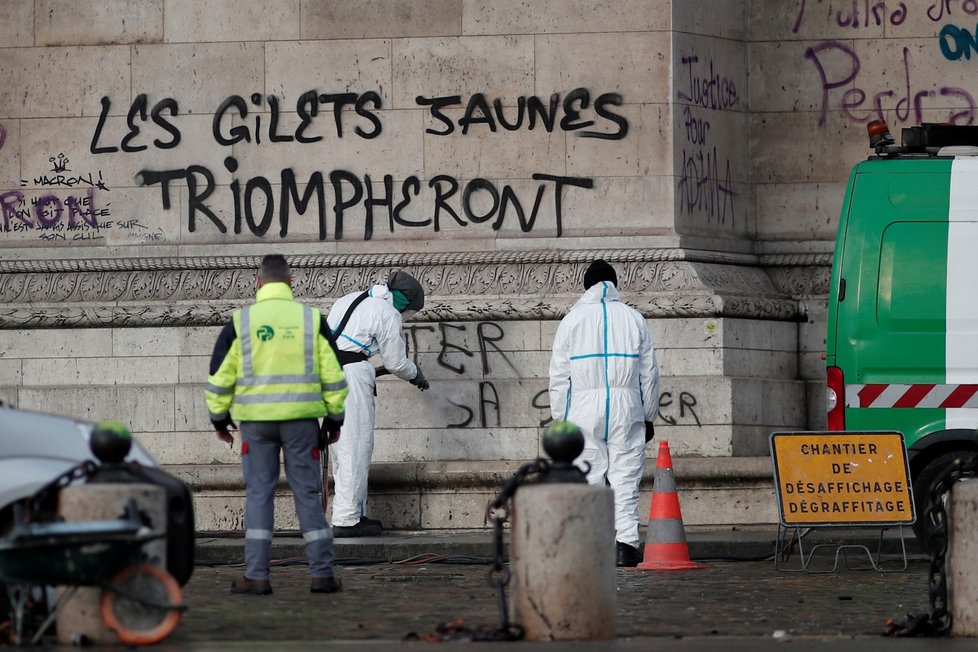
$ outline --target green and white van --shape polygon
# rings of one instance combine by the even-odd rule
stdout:
[[[919,524],[927,508],[926,495],[936,476],[959,454],[978,450],[978,199],[978,128],[927,124],[903,130],[903,146],[895,146],[883,122],[870,123],[870,139],[878,154],[856,165],[850,175],[835,247],[828,312],[826,347],[828,430],[896,430],[905,434]]]

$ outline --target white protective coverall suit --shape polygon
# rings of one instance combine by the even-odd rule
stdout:
[[[639,521],[637,506],[645,456],[645,421],[652,422],[657,414],[659,394],[658,383],[659,373],[651,337],[643,316],[636,310],[620,302],[617,287],[609,281],[601,281],[588,288],[560,323],[555,335],[549,373],[549,395],[552,415],[555,420],[569,421],[582,429],[586,446],[576,462],[588,461],[591,466],[588,483],[603,485],[608,482],[614,492],[616,540],[637,548],[639,543]]]
[[[353,292],[338,299],[329,311],[327,322],[334,334],[339,352],[363,353],[364,360],[344,364],[343,368],[349,390],[345,407],[346,418],[338,442],[329,446],[334,480],[334,495],[332,499],[332,526],[342,528],[356,526],[366,514],[368,476],[374,443],[375,406],[374,393],[376,369],[366,358],[379,354],[384,368],[395,377],[414,382],[423,377],[417,365],[406,356],[406,349],[402,334],[402,315],[394,305],[394,297],[388,285],[375,285],[368,290],[369,295],[355,307],[341,333],[336,330],[350,306],[362,292]]]

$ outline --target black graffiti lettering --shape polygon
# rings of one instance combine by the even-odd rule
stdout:
[[[279,107],[278,98],[270,95],[267,99],[271,112],[269,128],[269,139],[273,142],[291,142],[295,139],[293,135],[282,135],[278,133],[279,113]]]
[[[531,402],[531,406],[539,409],[543,409],[547,411],[548,416],[539,422],[539,427],[543,428],[550,424],[553,420],[552,416],[549,416],[550,411],[549,394],[549,390],[542,390],[533,396]],[[546,402],[541,404],[541,399],[546,398]]]
[[[562,234],[562,192],[565,185],[589,189],[594,185],[593,179],[580,177],[561,177],[538,173],[534,173],[531,177],[534,180],[552,181],[556,184],[555,193],[555,211],[556,225],[557,229],[556,233],[559,238]]]
[[[447,428],[465,428],[471,423],[474,417],[474,411],[470,408],[464,405],[455,402],[448,398],[448,403],[456,407],[465,411],[467,416],[460,422],[447,424]]]
[[[445,108],[463,104],[462,97],[457,95],[428,98],[424,96],[416,96],[416,103],[420,106],[428,107],[431,115],[444,126],[440,129],[428,127],[426,133],[442,136],[452,135],[459,127],[462,135],[467,135],[473,127],[483,125],[492,133],[496,133],[498,124],[508,131],[515,131],[525,127],[532,131],[539,123],[549,134],[559,125],[562,131],[583,130],[596,124],[590,115],[584,116],[584,111],[593,111],[594,117],[611,122],[616,130],[607,132],[595,130],[583,131],[579,136],[588,138],[615,139],[624,138],[628,131],[628,120],[617,112],[609,110],[608,106],[622,106],[624,102],[618,93],[603,93],[592,103],[592,93],[586,88],[576,88],[561,99],[561,93],[553,93],[546,102],[537,96],[520,96],[516,98],[515,121],[506,115],[507,110],[501,98],[495,98],[491,101],[482,93],[476,93],[468,97],[461,117],[456,122],[443,112]]]
[[[580,133],[580,137],[585,138],[592,138],[612,140],[617,140],[624,139],[628,133],[629,127],[628,121],[621,115],[608,110],[607,106],[622,106],[623,102],[622,95],[615,93],[606,93],[601,95],[595,100],[594,109],[596,114],[616,124],[618,128],[617,131],[608,133],[593,131],[584,131]]]
[[[676,425],[678,420],[674,417],[670,417],[663,412],[663,409],[672,405],[672,392],[661,392],[659,398],[658,407],[659,405],[658,415],[662,420],[671,425]]]
[[[300,123],[297,128],[295,134],[295,138],[297,142],[306,144],[320,141],[324,138],[320,135],[314,136],[306,136],[305,131],[312,123],[314,117],[318,115],[319,111],[319,107],[318,92],[311,90],[302,94],[298,99],[296,105],[296,111],[300,119]]]
[[[420,193],[421,187],[420,181],[417,177],[412,175],[407,178],[402,184],[402,199],[394,208],[392,215],[393,222],[398,225],[410,227],[423,227],[432,224],[432,218],[428,218],[418,221],[410,221],[400,216],[402,210],[411,203],[411,198],[408,193],[410,189],[416,199]]]
[[[100,99],[101,105],[101,109],[98,121],[90,145],[90,153],[95,154],[110,153],[118,151],[118,148],[114,146],[99,146],[98,142],[105,125],[111,105],[110,97],[104,96]]]
[[[432,227],[436,232],[440,230],[442,213],[446,212],[460,225],[490,223],[492,230],[499,230],[504,225],[507,214],[515,211],[521,232],[532,232],[538,221],[547,189],[552,182],[554,189],[554,217],[557,235],[562,235],[562,195],[565,186],[592,188],[594,179],[535,174],[531,178],[543,182],[536,189],[532,208],[528,217],[523,203],[510,185],[498,187],[486,179],[473,179],[465,185],[460,202],[463,218],[447,201],[459,192],[459,181],[447,175],[434,176],[426,185],[435,197],[425,196],[434,215],[415,220],[407,219],[403,214],[420,195],[423,188],[416,175],[402,180],[399,194],[392,174],[384,175],[382,192],[378,192],[369,175],[360,177],[346,170],[332,170],[328,176],[333,194],[334,236],[337,241],[343,238],[345,224],[358,206],[364,219],[363,238],[368,241],[373,237],[376,207],[386,207],[388,230],[394,234],[398,227]],[[324,173],[313,172],[305,189],[301,194],[293,169],[287,168],[281,171],[281,185],[277,190],[265,176],[256,176],[249,180],[232,177],[228,187],[234,215],[234,234],[241,234],[244,222],[253,234],[265,234],[272,224],[269,215],[278,214],[280,237],[287,235],[293,208],[299,215],[306,213],[313,198],[317,199],[319,239],[327,238]],[[224,234],[225,226],[207,202],[219,188],[212,173],[205,166],[193,165],[185,169],[160,171],[142,170],[137,177],[141,186],[161,185],[163,209],[171,208],[170,181],[182,178],[188,179],[188,229],[195,232],[197,212],[203,212]],[[223,163],[232,176],[238,169],[237,159],[228,156]],[[264,201],[259,212],[259,190]]]
[[[254,132],[255,144],[261,144],[261,121],[262,115],[259,113],[255,115],[255,125]],[[262,103],[262,96],[258,93],[253,93],[251,96],[251,100],[254,105],[260,107]]]
[[[555,93],[550,96],[549,103],[549,107],[545,107],[540,99],[536,96],[532,96],[527,99],[528,129],[532,130],[535,128],[538,117],[548,133],[552,132],[556,123],[557,109],[560,101],[560,97],[559,93]]]
[[[96,218],[97,214],[94,204],[94,188],[88,188],[86,197],[81,199],[73,196],[68,196],[65,201],[68,207],[68,216],[69,228],[78,226],[77,218],[81,218],[84,223],[91,227],[97,228],[99,225]]]
[[[695,421],[697,426],[701,426],[700,420],[693,408],[697,403],[696,397],[686,391],[682,391],[679,398],[680,402],[680,418],[685,418],[687,408]]]
[[[393,176],[388,174],[384,176],[384,182],[385,196],[382,198],[374,198],[374,190],[369,175],[364,175],[364,186],[366,194],[366,198],[363,202],[366,210],[366,223],[371,233],[374,220],[373,210],[375,206],[386,206],[388,210],[389,227],[391,232],[394,233],[394,199]]]
[[[501,326],[494,322],[479,322],[477,326],[477,333],[482,364],[482,371],[484,376],[490,373],[490,366],[488,360],[489,346],[502,357],[505,362],[515,371],[519,372],[509,359],[504,351],[498,347],[496,343],[501,341],[505,334]],[[495,330],[494,336],[490,336],[490,328]]]
[[[546,187],[542,185],[538,187],[534,203],[529,220],[525,220],[525,213],[522,204],[510,186],[506,185],[503,188],[497,222],[493,224],[493,229],[498,230],[501,226],[504,220],[508,206],[512,205],[517,214],[517,218],[522,232],[527,232],[531,231],[536,221],[539,208],[541,204],[545,188]]]
[[[446,203],[446,200],[456,194],[459,189],[458,181],[452,177],[447,175],[438,175],[429,180],[428,186],[434,189],[436,194],[433,219],[434,231],[436,232],[440,231],[440,223],[439,218],[442,210],[446,211],[460,226],[467,226],[468,223],[463,221],[453,208]],[[448,188],[447,192],[443,191],[442,186],[443,183],[448,183]]]
[[[474,353],[461,346],[448,342],[447,329],[454,329],[462,331],[466,330],[466,326],[457,326],[443,322],[439,322],[441,349],[437,358],[438,364],[442,367],[450,370],[457,374],[463,374],[465,370],[465,366],[461,364],[456,367],[447,360],[446,354],[449,349],[463,354],[468,357],[473,357]]]
[[[270,227],[274,214],[274,202],[271,185],[268,180],[263,177],[256,177],[248,180],[245,189],[244,202],[245,218],[251,232],[258,236],[264,236]],[[262,217],[260,222],[256,222],[255,217],[253,196],[256,190],[260,190],[264,197]]]
[[[165,211],[171,209],[170,194],[170,181],[187,177],[188,170],[176,170],[158,171],[142,170],[137,174],[137,178],[142,186],[150,186],[158,183],[161,184],[162,201],[162,206]]]
[[[588,90],[582,88],[578,88],[568,93],[563,102],[564,116],[560,122],[561,129],[565,131],[572,131],[588,127],[593,125],[595,121],[580,121],[580,111],[585,110],[590,106],[590,94]],[[575,104],[579,105],[579,109],[575,108]]]
[[[56,196],[48,195],[37,199],[34,206],[34,210],[37,221],[40,228],[49,228],[60,222],[61,217],[63,210],[63,204]],[[53,205],[53,211],[47,211],[47,205]]]
[[[283,238],[287,234],[291,204],[295,204],[297,213],[301,215],[305,213],[315,193],[317,200],[317,217],[319,228],[319,239],[324,240],[327,236],[327,229],[325,213],[325,201],[324,180],[321,172],[314,172],[310,177],[304,192],[300,199],[294,173],[291,169],[284,169],[281,174],[282,186],[282,199],[280,203],[280,234]]]
[[[170,149],[176,147],[182,138],[178,127],[162,115],[165,110],[172,117],[178,116],[179,112],[177,101],[171,98],[166,98],[157,103],[149,111],[147,94],[140,94],[133,101],[128,111],[126,121],[128,130],[122,139],[120,145],[123,152],[132,153],[149,149],[147,144],[132,144],[142,133],[140,123],[145,123],[149,120],[171,135],[167,141],[156,138],[151,142],[159,149]],[[99,145],[111,106],[111,99],[105,95],[101,99],[101,112],[90,145],[91,154],[99,154],[117,152],[119,147]]]
[[[436,328],[426,325],[420,325],[411,324],[403,326],[406,332],[404,335],[406,348],[409,352],[413,352],[413,361],[417,364],[418,358],[418,340],[417,335],[418,331],[434,332]]]
[[[462,196],[462,208],[464,213],[471,223],[480,223],[488,221],[495,213],[499,207],[500,199],[499,194],[494,185],[487,180],[480,178],[476,178],[467,183]],[[491,209],[483,215],[477,215],[472,207],[472,197],[478,190],[483,190],[487,192],[492,201]],[[494,225],[495,230],[500,227]]]
[[[251,137],[250,130],[244,125],[233,126],[229,131],[229,136],[224,136],[221,131],[221,123],[225,114],[229,108],[236,108],[239,117],[243,119],[248,116],[248,108],[244,99],[237,95],[233,95],[224,100],[215,113],[212,122],[212,133],[215,140],[220,144],[225,146],[229,146],[242,141],[251,142]]]
[[[121,147],[122,151],[131,153],[141,151],[147,149],[147,145],[132,146],[128,144],[140,134],[140,128],[135,123],[135,118],[137,113],[143,123],[147,120],[148,100],[146,94],[140,94],[134,100],[127,115],[127,124],[129,131],[123,139],[121,143]]]
[[[338,94],[320,94],[319,99],[322,104],[333,104],[333,112],[335,128],[337,137],[343,138],[342,110],[345,106],[354,105],[358,99],[356,93],[340,93]]]
[[[368,119],[373,126],[373,131],[365,131],[360,126],[356,126],[353,131],[365,139],[371,139],[379,136],[382,132],[382,124],[380,120],[376,115],[366,108],[368,103],[372,105],[378,110],[382,108],[382,100],[379,94],[373,91],[367,91],[357,98],[354,109],[357,114]]]
[[[188,230],[193,233],[196,229],[196,214],[198,210],[208,217],[223,235],[228,229],[217,216],[204,202],[213,192],[215,188],[215,180],[211,172],[203,166],[194,165],[186,168],[186,177],[188,189]],[[201,193],[197,192],[197,174],[204,178],[205,186]]]
[[[484,428],[489,426],[488,422],[487,407],[494,408],[496,419],[496,427],[501,426],[501,418],[500,405],[498,393],[492,382],[488,381],[480,381],[479,386],[480,409],[481,425]],[[487,396],[491,392],[492,397]]]
[[[516,131],[521,127],[524,120],[527,101],[525,97],[521,96],[517,98],[517,117],[515,123],[510,123],[506,121],[504,108],[501,98],[494,99],[493,103],[494,113],[498,124],[508,131]]]
[[[153,108],[151,112],[151,118],[153,122],[166,131],[171,134],[172,138],[168,141],[162,141],[158,138],[153,141],[155,146],[160,149],[171,149],[176,147],[181,142],[181,133],[178,128],[161,115],[164,110],[168,111],[171,117],[177,117],[179,112],[177,101],[171,98],[166,98],[157,103]]]
[[[461,103],[461,95],[441,97],[429,98],[420,95],[416,97],[416,103],[420,106],[428,106],[432,117],[442,122],[445,126],[445,130],[438,131],[429,127],[425,132],[436,135],[447,135],[453,133],[455,126],[451,119],[441,112],[441,109]]]
[[[354,175],[348,172],[337,170],[330,173],[329,177],[334,190],[335,198],[334,211],[335,219],[334,232],[336,240],[341,240],[343,236],[343,223],[344,211],[358,204],[363,196],[363,188],[359,179]],[[347,201],[343,201],[343,185],[344,181],[352,187],[353,191],[352,197]],[[365,225],[365,239],[369,239],[372,234],[372,224]],[[368,225],[371,229],[368,234]]]
[[[459,125],[461,126],[463,135],[468,133],[470,125],[475,124],[487,124],[491,132],[495,133],[497,129],[495,122],[492,118],[487,100],[483,94],[479,93],[471,96],[465,110],[463,117],[459,119]]]

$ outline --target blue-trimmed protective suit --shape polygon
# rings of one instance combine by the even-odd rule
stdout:
[[[590,463],[589,483],[602,485],[608,482],[614,491],[616,540],[637,548],[639,544],[638,498],[645,457],[645,421],[653,421],[657,414],[659,391],[658,385],[659,373],[651,336],[643,316],[636,310],[620,302],[617,288],[610,281],[601,281],[590,287],[575,304],[561,322],[555,335],[549,373],[549,395],[552,415],[555,420],[567,420],[580,427],[585,437],[585,449],[576,462],[586,461]]]

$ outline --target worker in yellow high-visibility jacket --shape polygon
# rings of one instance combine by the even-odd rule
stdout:
[[[286,477],[294,495],[297,515],[306,546],[311,578],[310,590],[315,593],[331,593],[340,590],[340,582],[334,575],[333,535],[325,517],[320,497],[320,430],[330,442],[338,439],[344,416],[344,403],[348,390],[342,368],[337,359],[335,341],[319,310],[293,300],[290,268],[282,255],[264,256],[257,277],[258,289],[254,305],[233,312],[233,318],[220,333],[211,359],[206,398],[211,420],[220,440],[233,446],[234,438],[228,430],[236,426],[232,418],[241,423],[241,456],[246,492],[245,517],[245,576],[232,582],[231,593],[270,594],[269,566],[274,514],[273,498],[279,475],[280,449],[284,454]]]

